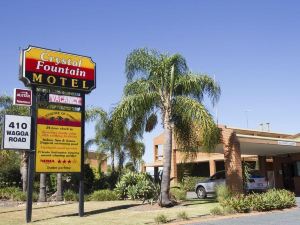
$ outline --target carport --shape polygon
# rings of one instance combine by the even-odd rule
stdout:
[[[222,141],[223,143],[217,146],[216,152],[220,153],[224,153],[225,166],[227,178],[226,182],[230,189],[236,192],[243,192],[242,169],[242,165],[241,154],[256,155],[258,156],[259,168],[261,172],[265,175],[274,186],[276,188],[284,188],[293,191],[297,194],[300,194],[300,142],[299,135],[293,135],[246,130],[221,126],[222,134]]]

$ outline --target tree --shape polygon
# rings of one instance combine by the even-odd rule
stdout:
[[[41,202],[45,202],[47,201],[46,194],[46,173],[40,173],[40,183],[39,194],[38,201]]]
[[[21,106],[17,106],[13,105],[13,101],[12,97],[6,95],[2,95],[1,97],[0,95],[0,143],[2,143],[2,133],[3,125],[2,127],[3,120],[3,116],[6,114],[15,115],[19,115],[28,116],[29,114],[29,108],[27,107]],[[27,181],[28,161],[28,155],[27,151],[22,151],[20,155],[21,155],[20,172],[21,173],[22,185],[23,192],[25,192],[27,187]],[[12,154],[8,151],[4,152],[2,150],[0,154]]]
[[[113,115],[116,124],[125,124],[130,121],[136,132],[151,131],[157,123],[157,114],[160,113],[162,124],[164,129],[165,141],[163,152],[164,156],[163,167],[163,172],[161,185],[160,206],[172,206],[169,195],[170,185],[170,176],[173,130],[175,131],[175,136],[182,141],[184,150],[189,146],[192,135],[189,129],[196,123],[201,126],[201,143],[205,149],[213,149],[219,141],[219,130],[214,122],[212,117],[202,102],[205,95],[214,103],[218,100],[220,93],[220,87],[209,76],[196,74],[189,71],[185,58],[178,54],[170,55],[160,53],[154,50],[142,49],[136,49],[127,56],[125,70],[127,77],[127,83],[124,89],[124,96],[121,101],[115,109]]]
[[[63,191],[62,182],[63,184],[62,177],[62,173],[57,173],[57,186],[56,197],[56,201],[62,201],[63,199]]]
[[[126,126],[117,127],[118,124],[114,124],[114,122],[111,117],[113,112],[109,114],[100,108],[91,108],[86,111],[86,117],[88,121],[96,120],[95,133],[95,137],[91,139],[86,142],[86,148],[94,144],[98,145],[98,152],[109,153],[111,157],[112,161],[112,171],[115,172],[115,155],[118,160],[118,170],[121,171],[125,162],[126,158],[130,158],[133,163],[134,167],[137,168],[137,165],[140,161],[145,151],[145,146],[139,139],[138,133],[134,131],[135,127],[133,127],[130,129]]]

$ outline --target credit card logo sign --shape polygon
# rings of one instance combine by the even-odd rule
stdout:
[[[27,106],[31,106],[32,104],[32,91],[27,89],[21,89],[15,88],[14,91],[14,105]]]

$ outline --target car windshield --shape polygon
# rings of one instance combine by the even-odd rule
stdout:
[[[263,177],[260,172],[261,171],[256,170],[252,170],[248,173],[250,173],[250,177],[253,178],[263,178]]]
[[[212,176],[211,176],[210,180],[211,180],[225,179],[225,171],[222,171],[218,172]]]

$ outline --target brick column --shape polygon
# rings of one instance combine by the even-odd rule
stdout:
[[[258,156],[259,172],[260,170],[261,174],[267,178],[267,167],[266,156]]]
[[[233,131],[232,129],[229,129],[225,127],[221,127],[222,133],[222,137],[224,153],[224,157],[226,174],[226,183],[230,190],[237,194],[239,193],[243,193],[243,189],[242,168],[242,162],[241,157],[240,144],[236,135]]]
[[[178,181],[177,178],[177,170],[176,155],[176,149],[173,149],[172,154],[171,169],[171,178],[173,178],[172,181],[173,185],[175,183],[176,185]]]
[[[154,167],[154,179],[155,183],[158,183],[159,181],[159,167]]]
[[[216,165],[214,160],[209,160],[210,175],[211,176],[216,173]]]

